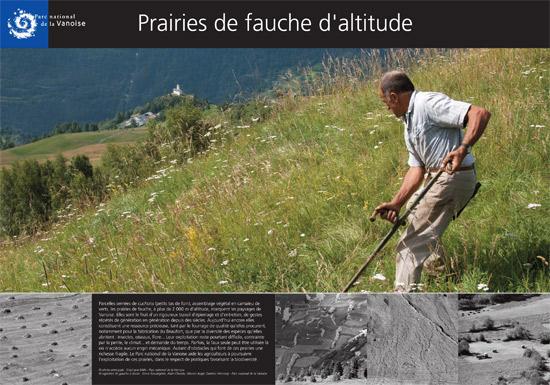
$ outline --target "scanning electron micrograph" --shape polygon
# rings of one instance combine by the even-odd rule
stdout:
[[[28,293],[24,294],[0,294],[0,385],[14,384],[61,385],[91,385],[91,294],[73,294],[61,293],[43,294]]]
[[[300,383],[394,385],[457,384],[457,295],[445,294],[412,295],[390,294],[292,294],[276,296],[276,374],[278,383]]]

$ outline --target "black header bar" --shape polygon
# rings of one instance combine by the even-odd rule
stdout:
[[[373,48],[410,47],[426,48],[433,47],[463,48],[472,47],[549,47],[549,27],[550,1],[507,1],[497,2],[493,0],[475,1],[321,1],[314,4],[310,1],[140,1],[130,3],[126,1],[50,1],[48,5],[50,21],[48,46],[52,48],[111,48],[232,47],[236,48],[253,47],[369,47]]]

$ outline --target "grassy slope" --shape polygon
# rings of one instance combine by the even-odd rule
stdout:
[[[112,143],[134,142],[142,139],[146,136],[147,132],[145,127],[140,128],[106,131],[71,133],[56,135],[31,143],[0,152],[0,166],[6,165],[18,160],[31,159],[41,160],[54,158],[57,154],[62,153],[66,155],[82,154],[87,155],[95,160],[99,159],[102,153],[106,148],[107,144]]]
[[[40,239],[17,240],[17,244],[5,244],[0,255],[0,289],[10,291],[51,290],[118,291],[339,291],[389,228],[382,220],[372,224],[366,219],[375,205],[393,195],[406,169],[402,124],[386,112],[370,83],[353,92],[342,90],[328,96],[281,100],[281,111],[268,121],[243,130],[229,140],[217,142],[208,155],[195,159],[191,164],[160,179],[145,183],[143,187],[117,196],[96,211],[75,214]],[[419,90],[440,90],[454,97],[487,107],[494,115],[483,139],[475,147],[479,178],[484,185],[478,197],[445,234],[444,241],[453,266],[448,279],[426,280],[427,291],[475,291],[478,283],[487,283],[493,291],[550,291],[549,268],[537,255],[549,259],[550,227],[548,178],[550,111],[548,69],[550,50],[476,50],[424,62],[410,72]],[[394,271],[394,238],[367,272],[356,290],[391,290]],[[370,279],[377,272],[389,278],[384,282]],[[542,207],[527,210],[528,203],[541,203]],[[366,240],[352,253],[364,235]]]

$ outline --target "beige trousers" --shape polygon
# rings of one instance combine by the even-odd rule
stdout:
[[[410,223],[402,235],[397,245],[395,291],[414,291],[420,282],[423,267],[427,260],[431,263],[444,263],[444,251],[440,239],[455,214],[459,212],[467,203],[474,191],[476,183],[475,170],[457,171],[451,175],[443,173],[408,217]],[[435,174],[431,172],[425,180],[426,185]],[[409,201],[408,206],[420,192],[419,190]]]

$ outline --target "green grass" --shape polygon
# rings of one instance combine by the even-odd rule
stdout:
[[[246,129],[231,128],[229,134],[192,162],[128,192],[116,194],[105,205],[86,212],[71,211],[63,221],[39,236],[5,241],[0,250],[0,289],[6,291],[303,291],[340,291],[387,231],[388,223],[367,221],[373,207],[394,195],[407,168],[401,123],[383,107],[370,80],[353,87],[343,87],[321,96],[281,98],[272,118]],[[456,99],[469,100],[490,110],[493,116],[483,139],[474,147],[479,178],[483,186],[478,196],[443,236],[449,261],[447,274],[437,279],[424,279],[426,291],[476,291],[479,283],[487,284],[491,291],[549,291],[550,223],[548,182],[550,113],[549,88],[550,50],[506,50],[457,51],[448,56],[430,56],[409,71],[418,89],[443,91]],[[392,291],[396,236],[367,270],[356,290]],[[387,276],[386,282],[371,279],[376,272]],[[527,210],[528,203],[537,203],[543,206]],[[170,167],[169,158],[158,169]]]
[[[68,133],[56,135],[27,144],[15,147],[4,151],[0,151],[0,166],[6,165],[18,160],[33,159],[41,160],[50,159],[61,153],[76,153],[88,155],[97,160],[105,149],[107,144],[112,143],[136,142],[145,138],[147,134],[147,130],[144,126],[139,128],[89,132],[72,133]]]

